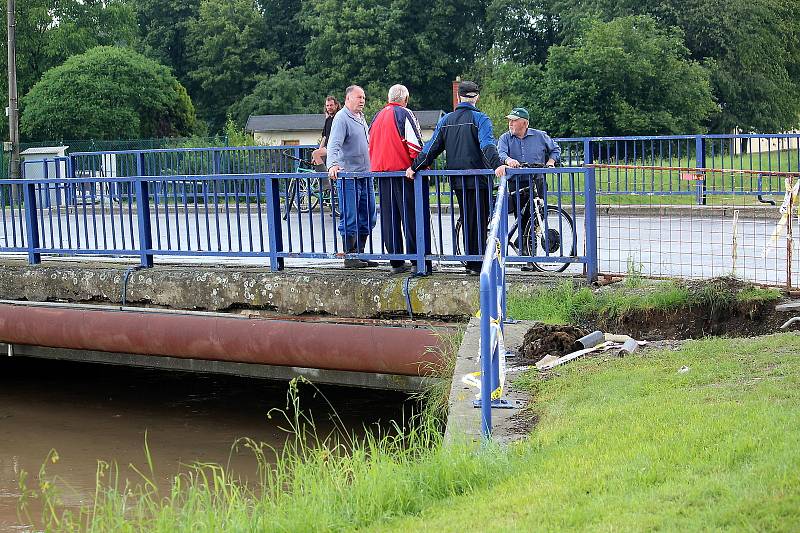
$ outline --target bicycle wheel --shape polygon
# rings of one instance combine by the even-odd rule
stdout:
[[[302,213],[307,213],[311,210],[314,210],[319,204],[321,192],[320,187],[320,180],[317,178],[311,178],[309,179],[297,179],[297,193],[296,201],[298,206],[298,210]]]
[[[285,190],[281,192],[282,203],[285,205],[284,209],[283,220],[287,220],[297,200],[297,185],[298,179],[290,178],[287,183]]]
[[[572,218],[562,209],[552,205],[547,207],[546,217],[544,217],[544,227],[539,229],[535,216],[526,225],[522,240],[522,255],[536,257],[575,257],[577,246],[577,236]],[[571,262],[551,261],[543,259],[532,263],[536,269],[543,272],[564,272]]]
[[[462,255],[463,243],[464,243],[463,228],[463,221],[460,216],[456,221],[454,229],[455,236],[454,237],[453,247],[455,255]],[[465,261],[460,261],[461,264],[466,266],[467,262]]]
[[[323,208],[331,217],[336,218],[340,217],[338,194],[335,184],[331,184],[331,189],[325,189],[322,193]]]

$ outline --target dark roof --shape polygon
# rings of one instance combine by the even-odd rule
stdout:
[[[441,110],[422,110],[420,111],[414,111],[414,113],[417,118],[421,129],[434,129],[436,126],[439,120],[445,113]]]
[[[324,114],[294,114],[292,115],[251,115],[248,119],[245,130],[250,132],[308,131],[321,131],[324,124]],[[414,111],[422,129],[433,129],[444,112],[440,110]]]
[[[248,131],[269,132],[286,131],[321,131],[324,124],[324,114],[318,114],[271,115],[251,115],[248,119],[245,129]]]

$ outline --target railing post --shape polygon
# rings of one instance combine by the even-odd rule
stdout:
[[[139,240],[139,246],[141,266],[148,268],[153,266],[152,241],[152,234],[149,203],[150,205],[149,184],[144,176],[144,153],[137,153],[137,174],[135,188],[137,207],[137,216]]]
[[[418,172],[414,178],[415,206],[416,247],[416,270],[417,274],[426,274],[425,256],[428,249],[428,244],[425,240],[430,237],[425,232],[425,217],[430,217],[430,212],[429,205],[425,197],[428,193],[423,186],[424,179]]]
[[[221,150],[213,150],[213,175],[221,175]]]
[[[590,167],[584,169],[585,191],[585,229],[586,251],[586,271],[587,281],[593,284],[597,279],[599,270],[598,259],[597,213],[596,202],[596,179],[595,168]]]
[[[508,206],[509,198],[507,193],[508,187],[506,184],[504,199],[502,203],[502,208],[500,222],[500,228],[498,234],[500,241],[501,255],[497,258],[505,263],[508,247]],[[505,267],[500,267],[498,275],[498,281],[501,292],[501,306],[500,327],[504,333],[504,327],[507,317],[507,298],[505,278]],[[506,180],[507,185],[508,175],[504,178],[500,178]],[[500,191],[505,190],[501,186]]]
[[[696,145],[696,169],[706,169],[706,141],[704,135],[698,135],[695,137]],[[698,180],[697,185],[696,197],[698,205],[706,205],[707,201],[706,192],[707,187],[706,182],[706,176],[698,170],[697,174],[702,176],[702,178]]]
[[[492,429],[492,404],[491,397],[492,389],[491,385],[492,361],[491,330],[492,303],[493,295],[492,286],[494,281],[491,276],[481,275],[480,292],[480,305],[481,309],[480,326],[481,341],[480,346],[481,374],[481,431],[486,440],[491,439]]]
[[[75,178],[75,171],[76,163],[75,165],[76,158],[72,155],[68,155],[66,173],[65,177],[70,178]]]
[[[265,175],[267,200],[266,205],[267,211],[270,265],[272,271],[284,270],[284,259],[276,254],[283,251],[282,223],[280,197],[279,178],[274,175]]]
[[[26,232],[26,236],[28,252],[28,259],[30,264],[39,264],[41,261],[41,254],[35,251],[40,245],[40,240],[37,213],[36,190],[36,185],[32,183],[27,183],[23,185],[23,192],[25,208]]]
[[[584,154],[583,159],[583,166],[586,166],[593,163],[593,156],[591,148],[591,143],[590,138],[584,138],[583,143],[583,150]]]

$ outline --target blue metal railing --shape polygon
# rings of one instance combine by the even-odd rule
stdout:
[[[508,217],[507,180],[501,180],[493,216],[489,225],[489,231],[480,276],[480,338],[481,396],[480,402],[481,412],[481,429],[485,438],[490,438],[492,431],[492,408],[501,398],[504,381],[504,363],[505,352],[503,337],[506,314],[505,253],[508,247]]]
[[[481,429],[485,438],[490,438],[492,431],[492,408],[507,408],[512,406],[502,397],[505,379],[505,348],[503,340],[504,328],[507,318],[505,273],[509,257],[507,253],[511,244],[509,240],[509,197],[508,184],[517,177],[540,173],[540,169],[521,169],[509,171],[507,178],[501,180],[488,232],[480,276],[480,336],[481,396],[480,400],[481,416]],[[584,179],[586,248],[585,261],[587,278],[593,282],[597,277],[597,235],[595,193],[595,174],[593,168],[587,168]]]
[[[614,166],[598,170],[597,194],[601,196],[628,197],[627,203],[642,197],[667,197],[669,202],[705,204],[716,195],[746,195],[763,200],[763,196],[783,194],[782,179],[774,173],[800,170],[800,134],[782,134],[690,135],[557,138],[562,150],[562,165],[569,167],[583,166],[589,163]],[[78,177],[98,176],[109,177],[133,176],[242,174],[290,172],[294,170],[292,161],[282,155],[283,150],[290,150],[293,155],[308,159],[315,145],[291,146],[222,147],[94,152],[77,152],[70,155]],[[748,171],[739,173],[734,172],[696,173],[697,179],[686,179],[686,169],[700,169],[712,168],[725,171]],[[439,198],[447,205],[449,192],[445,187]]]
[[[578,166],[590,163],[607,166],[598,172],[597,194],[601,196],[626,197],[629,204],[637,197],[659,196],[661,202],[707,204],[714,196],[731,195],[752,196],[756,201],[767,202],[763,196],[784,194],[781,172],[800,171],[800,133],[777,134],[641,136],[566,138],[556,139],[562,150],[563,164]],[[690,169],[714,169],[714,172],[702,171],[692,173]],[[695,177],[686,179],[687,174]]]
[[[325,173],[230,174],[105,177],[67,177],[47,175],[53,162],[42,161],[42,178],[18,181],[0,180],[0,206],[3,210],[1,252],[27,252],[31,263],[39,262],[42,254],[138,256],[145,267],[153,264],[153,256],[268,257],[272,269],[281,269],[286,258],[311,260],[342,259],[344,252],[335,211],[344,209],[356,199],[336,195],[324,188]],[[413,220],[384,220],[387,227],[403,223],[405,235],[412,226],[416,237],[415,246],[406,245],[404,253],[382,253],[388,246],[380,231],[370,231],[365,246],[353,256],[365,259],[413,261],[419,274],[425,272],[429,261],[482,261],[485,243],[470,253],[463,247],[465,235],[480,227],[479,213],[462,213],[450,192],[463,181],[466,194],[486,197],[487,206],[495,202],[491,188],[468,188],[493,172],[485,170],[420,172],[414,182],[413,206],[406,210],[409,198],[403,197],[400,213],[414,212]],[[578,182],[589,184],[593,181],[584,177],[594,169],[562,168],[517,171],[523,175],[535,172],[546,176],[550,183],[546,199],[570,213],[574,222],[584,215],[577,209],[588,201],[575,199],[586,194],[575,187]],[[584,264],[589,276],[596,275],[596,246],[579,246],[577,233],[569,246],[558,247],[558,252],[517,251],[511,262],[547,261]],[[402,173],[379,173],[354,176],[344,173],[342,180],[370,177],[375,180],[404,179]],[[585,234],[593,239],[592,220],[587,220]],[[137,155],[139,169],[146,167],[146,156]],[[433,197],[437,206],[428,210],[426,202]],[[68,173],[78,175],[69,159]],[[465,228],[459,235],[459,223]]]

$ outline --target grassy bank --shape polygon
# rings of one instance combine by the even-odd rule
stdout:
[[[632,531],[655,530],[686,531],[717,530],[754,531],[796,531],[800,524],[800,405],[800,335],[784,334],[747,340],[715,339],[688,342],[680,351],[651,352],[623,359],[589,359],[565,366],[554,379],[543,382],[531,378],[526,385],[534,391],[540,422],[528,441],[520,445],[525,461],[514,465],[514,475],[468,494],[438,502],[419,515],[368,528],[373,531]],[[689,366],[689,372],[677,373],[682,366]]]
[[[264,459],[260,484],[250,489],[227,477],[220,467],[199,464],[187,475],[177,478],[167,495],[146,484],[138,489],[108,480],[111,471],[105,470],[94,503],[80,515],[63,514],[56,505],[46,518],[50,530],[131,531],[350,531],[491,531],[598,530],[796,530],[800,520],[800,401],[800,335],[786,334],[756,339],[715,339],[687,342],[679,351],[646,352],[622,359],[585,359],[567,365],[546,382],[531,374],[520,383],[532,391],[539,422],[528,439],[506,449],[466,444],[443,448],[436,433],[423,424],[398,435],[313,448],[300,438],[272,466]],[[45,494],[46,500],[58,504],[51,493]]]
[[[595,289],[586,287],[578,288],[570,281],[565,281],[554,288],[543,288],[530,295],[510,295],[508,299],[508,314],[516,319],[534,320],[554,324],[570,323],[590,319],[611,322],[621,320],[633,313],[644,313],[654,311],[674,311],[700,306],[707,307],[712,311],[751,305],[761,305],[777,301],[782,295],[777,289],[767,289],[742,283],[730,278],[720,278],[693,284],[669,281],[647,281],[632,274],[622,283]]]

